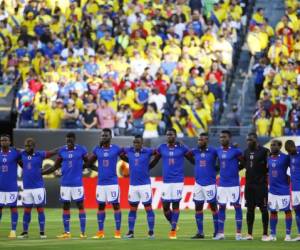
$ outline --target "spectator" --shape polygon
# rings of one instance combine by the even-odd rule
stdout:
[[[63,117],[64,119],[63,100],[61,99],[57,99],[56,101],[52,101],[52,104],[50,108],[46,111],[45,118],[45,128],[52,129],[57,129],[61,128]]]
[[[85,109],[84,111],[80,116],[80,121],[82,125],[82,127],[86,130],[88,130],[97,128],[97,118],[96,113],[94,107],[95,107],[93,103],[88,103],[85,105]]]
[[[99,105],[99,107],[96,112],[98,119],[98,128],[104,129],[102,128],[108,128],[113,129],[115,126],[116,117],[116,113],[112,108],[108,106],[108,101],[106,100],[102,100],[101,98]]]
[[[271,119],[270,124],[269,135],[273,137],[278,137],[283,135],[284,133],[284,129],[285,123],[283,119],[280,115],[280,109],[275,109]]]
[[[252,72],[254,73],[254,77],[255,91],[256,99],[257,101],[260,97],[260,94],[263,88],[264,76],[264,71],[266,67],[266,60],[265,58],[261,58],[257,64],[255,64],[252,68]]]
[[[147,110],[143,117],[144,127],[145,125],[143,136],[145,138],[155,138],[159,136],[158,133],[158,126],[160,122],[161,118],[161,116],[157,111],[157,107],[155,103],[151,103],[147,105]]]
[[[79,115],[79,110],[76,108],[75,103],[73,99],[69,99],[66,106],[64,110],[64,127],[68,129],[72,129],[77,128]]]
[[[259,118],[255,121],[256,131],[257,135],[260,136],[267,136],[269,135],[270,119],[266,117],[266,112],[264,109],[261,113]]]
[[[120,136],[129,135],[132,129],[132,124],[131,118],[132,120],[132,115],[130,109],[128,105],[121,105],[119,108],[118,112],[116,114],[116,135],[122,135]]]

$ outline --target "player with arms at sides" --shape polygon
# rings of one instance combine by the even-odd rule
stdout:
[[[269,237],[269,241],[276,241],[276,230],[278,219],[278,211],[284,211],[285,213],[286,234],[285,241],[290,241],[291,237],[292,215],[290,207],[290,197],[289,176],[287,175],[287,171],[290,164],[289,156],[285,154],[280,151],[282,146],[281,141],[273,139],[271,143],[271,153],[268,159],[269,179],[269,183],[268,204],[270,212],[270,229],[271,233]]]
[[[242,240],[241,229],[242,231],[242,220],[243,218],[240,200],[240,186],[239,171],[241,167],[242,159],[242,152],[239,148],[231,146],[231,133],[227,130],[223,130],[220,135],[220,142],[221,146],[217,149],[218,159],[220,167],[220,174],[219,185],[217,189],[217,200],[219,205],[218,222],[218,233],[214,239],[217,240],[222,240],[225,238],[224,233],[224,227],[226,216],[226,204],[229,203],[233,206],[235,210],[236,232],[236,240]]]
[[[298,236],[292,240],[295,241],[300,241],[300,146],[296,147],[295,142],[291,140],[287,140],[285,144],[285,148],[288,153],[289,153],[290,161],[290,172],[292,191],[292,202],[296,217],[296,221],[298,232]]]
[[[70,227],[70,209],[72,200],[76,202],[77,207],[79,211],[79,217],[81,233],[79,237],[83,239],[87,237],[85,233],[86,223],[86,215],[84,207],[84,190],[82,181],[84,164],[88,162],[88,155],[87,150],[85,147],[78,144],[75,144],[76,138],[75,134],[73,132],[69,132],[66,136],[66,145],[60,148],[58,153],[58,157],[55,162],[54,166],[47,169],[43,171],[43,175],[52,173],[56,170],[61,167],[61,171],[62,175],[61,178],[60,197],[63,204],[63,213],[62,220],[63,218],[64,232],[60,235],[56,237],[62,239],[67,239],[71,238]]]
[[[169,128],[166,133],[167,140],[167,144],[161,144],[158,148],[156,154],[154,158],[150,164],[151,167],[158,163],[158,162],[162,157],[163,171],[163,176],[162,199],[164,215],[171,225],[171,230],[169,234],[169,239],[176,239],[177,237],[176,230],[179,217],[179,207],[182,196],[183,187],[184,183],[184,158],[186,158],[194,164],[193,158],[190,153],[188,148],[177,141],[176,129]],[[170,207],[172,203],[172,212]]]
[[[150,177],[150,165],[151,157],[154,155],[155,151],[149,148],[143,147],[143,140],[142,136],[136,135],[133,141],[133,146],[131,147],[124,148],[124,151],[128,159],[129,165],[129,173],[130,183],[129,190],[128,199],[130,206],[130,210],[128,216],[128,220],[129,230],[125,238],[134,238],[134,229],[137,213],[137,209],[140,202],[143,204],[147,215],[148,228],[149,228],[148,234],[149,238],[154,238],[154,229],[155,217],[154,213],[152,209],[152,193]]]
[[[191,238],[194,239],[200,239],[204,238],[203,227],[203,206],[206,201],[210,206],[212,213],[214,225],[214,238],[218,231],[218,209],[216,199],[216,178],[217,168],[216,164],[217,156],[217,152],[215,148],[208,146],[208,133],[201,133],[198,139],[198,147],[191,151],[195,159],[194,169],[195,173],[195,182],[193,195],[194,197],[193,199],[195,203],[195,217],[197,225],[198,231],[196,235]]]
[[[10,146],[11,142],[10,136],[6,134],[2,134],[0,137],[0,144],[1,148],[0,155],[0,222],[1,220],[3,207],[6,206],[10,207],[11,215],[11,229],[10,233],[8,237],[11,238],[16,238],[16,229],[18,221],[17,200],[18,196],[17,173],[18,163],[20,159],[20,152],[14,148]]]
[[[120,230],[121,226],[121,215],[119,195],[119,189],[117,173],[117,163],[119,155],[122,159],[127,160],[126,157],[121,156],[124,154],[122,149],[118,146],[111,143],[112,136],[112,132],[109,128],[105,128],[101,131],[100,144],[93,149],[93,153],[89,158],[89,165],[92,166],[97,159],[98,161],[98,168],[92,170],[98,170],[98,182],[96,192],[96,197],[98,204],[97,221],[98,219],[98,233],[92,238],[99,239],[104,238],[104,225],[106,214],[105,212],[106,202],[112,204],[114,210],[115,226],[115,231],[114,238],[119,239],[121,238],[121,234]]]
[[[28,238],[28,230],[31,219],[31,211],[33,206],[37,206],[36,207],[38,214],[38,219],[40,231],[40,239],[46,239],[47,237],[45,234],[45,220],[44,207],[46,203],[46,192],[44,186],[44,182],[42,176],[42,168],[43,160],[51,157],[58,153],[58,148],[50,151],[35,151],[35,142],[33,138],[26,138],[24,145],[25,150],[21,152],[21,160],[20,164],[23,170],[23,203],[24,208],[23,221],[23,231],[18,238],[23,239]]]
[[[263,147],[258,143],[257,139],[257,135],[254,133],[249,133],[247,137],[247,143],[248,147],[244,152],[244,162],[243,167],[245,167],[246,171],[245,197],[247,210],[247,219],[248,235],[243,239],[249,240],[253,240],[253,227],[255,216],[255,208],[258,207],[260,208],[262,218],[263,230],[262,241],[266,241],[268,238],[268,225],[269,221],[268,208],[268,170],[267,163],[269,154],[269,150]]]

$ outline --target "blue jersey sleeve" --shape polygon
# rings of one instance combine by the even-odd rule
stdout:
[[[182,145],[182,150],[184,154],[184,155],[190,152],[189,148],[185,145]]]
[[[82,148],[81,146],[82,153],[82,157],[86,156],[88,153],[87,148],[83,146]]]
[[[161,155],[162,153],[162,145],[160,145],[156,150],[157,153]]]
[[[38,151],[39,154],[42,160],[44,160],[47,156],[47,152],[45,151]]]
[[[92,153],[95,155],[97,155],[97,150],[98,146],[96,146],[95,148],[94,146]]]
[[[237,158],[242,156],[243,154],[241,150],[242,149],[236,148],[235,151],[235,155]]]

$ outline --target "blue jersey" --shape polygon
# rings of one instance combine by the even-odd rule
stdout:
[[[152,149],[148,148],[142,148],[141,151],[137,152],[133,147],[129,147],[124,149],[129,161],[129,167],[130,185],[136,186],[137,185],[145,185],[150,184],[149,165],[151,158],[154,152]]]
[[[93,153],[97,158],[98,160],[98,185],[113,185],[118,184],[118,180],[116,168],[117,166],[118,157],[122,151],[120,147],[116,145],[110,145],[108,148],[97,146],[94,148]]]
[[[181,145],[177,144],[173,147],[172,148],[170,147],[166,144],[161,144],[157,150],[159,154],[160,154],[162,158],[163,168],[163,182],[166,183],[179,183],[184,181],[184,159],[189,150],[188,149],[185,145]]]
[[[21,154],[21,158],[23,165],[23,185],[24,189],[28,189],[43,188],[44,186],[44,182],[42,176],[42,165],[43,161],[46,157],[47,156],[45,151],[37,151],[30,155],[25,151],[24,150]]]
[[[292,191],[300,191],[300,147],[297,147],[297,151],[296,155],[290,155],[290,171],[291,177]]]
[[[212,185],[216,184],[216,169],[217,151],[214,147],[209,147],[204,150],[199,149],[201,148],[196,148],[192,150],[195,160],[195,167],[194,171],[195,175],[195,179],[196,183],[203,186]]]
[[[87,157],[87,150],[85,147],[75,144],[74,149],[70,150],[65,146],[60,149],[58,153],[58,155],[62,160],[62,169],[61,186],[73,187],[77,187],[82,186],[82,182],[83,160],[86,155]]]
[[[239,178],[239,159],[242,155],[242,151],[238,148],[232,147],[227,148],[219,147],[217,150],[218,157],[220,166],[220,179],[219,186],[224,187],[229,187],[238,186],[240,185]]]
[[[269,180],[269,192],[275,195],[288,195],[290,194],[288,178],[287,171],[288,168],[290,163],[290,159],[289,158],[286,154],[281,153],[277,156],[272,156],[268,158]]]
[[[9,148],[9,152],[3,152],[1,149],[0,156],[0,192],[16,192],[18,191],[17,178],[17,169],[18,165],[17,164],[20,159],[20,154],[17,150],[13,148]]]

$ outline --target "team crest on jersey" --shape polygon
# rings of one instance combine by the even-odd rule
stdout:
[[[205,153],[201,153],[200,157],[201,156],[203,159],[205,157]]]
[[[6,163],[7,162],[7,158],[3,158],[3,163]]]
[[[31,160],[33,158],[30,156],[28,156],[28,160]]]
[[[109,157],[107,156],[109,155],[108,152],[104,152],[103,156],[105,157]]]
[[[295,158],[293,158],[291,162],[294,164],[295,162]]]
[[[250,160],[253,160],[254,159],[254,155],[250,155]]]
[[[276,163],[273,162],[272,165],[272,167],[276,167]]]
[[[169,156],[173,156],[174,154],[173,150],[172,152],[171,150],[169,153]]]
[[[222,159],[226,159],[226,154],[224,152],[222,155]]]
[[[74,155],[70,154],[69,153],[68,158],[72,158],[73,156]]]
[[[138,153],[137,151],[135,154],[135,157],[139,157],[140,155],[139,151]]]

